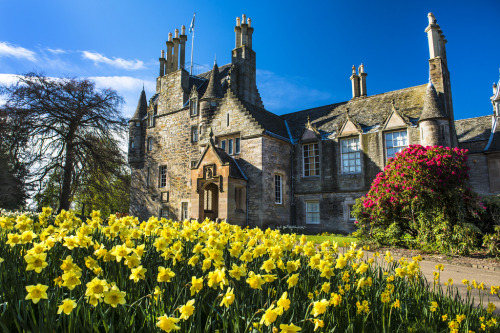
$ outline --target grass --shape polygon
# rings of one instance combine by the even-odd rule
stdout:
[[[344,246],[344,243],[350,244],[352,242],[358,242],[357,238],[351,236],[335,235],[306,235],[308,241],[312,241],[318,244],[320,244],[326,241],[338,242],[339,246]]]

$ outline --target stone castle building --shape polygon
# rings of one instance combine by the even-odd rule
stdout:
[[[350,212],[355,200],[366,193],[373,179],[384,167],[388,159],[411,144],[457,146],[470,149],[471,183],[481,193],[500,192],[500,140],[498,123],[500,108],[499,90],[494,85],[494,115],[454,121],[451,87],[445,47],[446,39],[431,12],[426,30],[429,44],[429,83],[371,96],[367,95],[367,74],[362,63],[357,70],[353,65],[351,79],[353,98],[347,101],[278,116],[265,109],[256,84],[256,53],[252,47],[253,29],[250,18],[237,18],[234,31],[236,36],[231,63],[220,67],[215,63],[211,71],[198,75],[191,75],[185,70],[186,36],[184,26],[168,37],[166,54],[162,50],[155,94],[148,101],[143,89],[135,114],[129,121],[129,162],[132,173],[131,213],[143,219],[153,215],[174,219],[225,219],[234,224],[264,227],[282,225],[302,225],[313,231],[351,231],[355,228]]]

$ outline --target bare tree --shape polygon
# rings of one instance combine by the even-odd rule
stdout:
[[[32,163],[30,169],[31,181],[41,184],[51,173],[61,172],[61,185],[58,210],[69,209],[72,196],[76,189],[84,171],[98,169],[105,172],[107,162],[112,160],[116,163],[118,142],[116,136],[122,133],[126,126],[126,120],[120,115],[120,108],[124,101],[113,89],[97,89],[94,82],[86,79],[66,78],[59,79],[49,78],[37,73],[30,73],[20,76],[16,84],[3,87],[1,91],[8,100],[2,108],[6,116],[17,119],[30,131],[29,145],[31,152],[30,159]]]

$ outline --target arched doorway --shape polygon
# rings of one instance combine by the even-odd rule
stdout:
[[[218,186],[214,183],[209,183],[203,190],[203,219],[208,218],[214,221],[218,216]]]

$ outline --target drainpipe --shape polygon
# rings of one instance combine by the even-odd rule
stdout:
[[[249,182],[247,179],[246,188],[246,224],[247,228],[249,225],[248,210],[249,206],[249,195],[248,197],[249,189]]]
[[[295,226],[295,207],[293,187],[294,179],[293,173],[294,169],[294,146],[292,141],[290,160],[290,170],[291,170],[290,174],[291,178],[290,184],[290,193],[291,191],[290,199],[291,203],[290,205],[290,209],[291,225]]]

